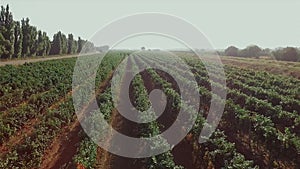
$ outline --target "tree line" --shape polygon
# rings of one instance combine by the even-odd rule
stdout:
[[[250,46],[249,46],[244,49],[238,49],[237,47],[233,46],[228,47],[224,52],[220,52],[219,54],[228,56],[243,57],[253,57],[258,58],[261,56],[268,56],[272,57],[277,60],[287,61],[291,61],[295,62],[300,61],[300,50],[297,48],[293,47],[279,48],[272,50],[268,48],[264,49],[261,48],[256,45],[252,45]]]
[[[94,47],[93,43],[81,39],[79,36],[77,41],[71,33],[67,36],[60,31],[54,34],[52,42],[46,32],[37,29],[37,27],[30,25],[30,21],[29,18],[24,18],[20,21],[15,21],[11,12],[8,5],[5,7],[1,5],[0,22],[0,59],[7,59],[27,57],[36,56],[61,55],[66,54],[74,54],[78,53],[82,50],[84,45],[87,44],[87,46]]]

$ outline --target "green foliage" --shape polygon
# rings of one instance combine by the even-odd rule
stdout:
[[[73,54],[77,52],[77,47],[78,49],[77,43],[74,39],[72,34],[69,34],[68,37],[68,52],[66,53],[71,54]]]
[[[262,49],[259,47],[255,45],[251,45],[253,46],[249,46],[242,50],[240,50],[238,55],[242,57],[256,57],[256,58],[260,56],[261,56]]]
[[[37,47],[37,56],[45,56],[49,55],[51,42],[50,41],[46,33],[47,32],[38,31],[38,38],[36,43]]]
[[[228,68],[227,81],[228,85],[227,101],[225,109],[225,115],[231,118],[235,117],[241,126],[248,124],[250,126],[249,130],[252,132],[279,152],[294,152],[295,154],[299,153],[299,138],[298,134],[299,124],[298,120],[299,118],[299,108],[300,104],[297,98],[297,91],[299,91],[298,80],[291,78],[276,76],[265,73],[235,68]],[[204,67],[198,66],[196,72],[196,77],[202,81],[206,81],[207,79],[203,73],[202,74]],[[278,126],[286,128],[284,133],[277,129]],[[189,61],[189,64],[194,65],[195,63]],[[203,85],[208,89],[210,88],[206,85]],[[220,77],[213,77],[217,79]],[[213,85],[217,84],[211,83]]]
[[[96,162],[97,150],[98,145],[96,144],[91,140],[87,137],[85,139],[81,141],[79,146],[78,153],[74,156],[73,160],[75,164],[82,164],[86,169],[90,169],[94,168],[95,162]]]
[[[238,56],[239,49],[233,46],[228,47],[225,51],[225,55],[228,56]]]
[[[2,143],[24,126],[29,120],[35,118],[39,119],[39,123],[35,125],[32,133],[26,137],[22,144],[14,145],[12,151],[0,158],[0,168],[39,168],[44,152],[59,132],[60,134],[62,128],[68,125],[75,120],[75,112],[72,97],[65,95],[72,90],[72,75],[76,59],[72,58],[71,59],[55,60],[50,61],[26,64],[18,67],[10,66],[1,67],[0,71],[4,76],[0,76],[1,90],[3,93],[3,97],[7,98],[6,95],[13,93],[14,89],[24,90],[23,93],[19,93],[19,97],[18,102],[22,101],[22,97],[28,98],[28,103],[22,106],[18,106],[14,108],[10,108],[7,115],[0,114],[0,141]],[[88,139],[84,139],[79,146],[78,153],[74,158],[75,161],[83,164],[88,168],[92,168],[96,155],[96,145]],[[100,67],[100,71],[98,71],[97,76],[102,78],[98,85],[106,79],[114,67],[120,62],[123,57],[116,56],[103,58],[105,63],[110,63]],[[101,107],[101,109],[112,109],[113,103],[109,106]],[[8,104],[5,100],[1,98],[1,102]],[[48,108],[56,103],[57,105],[50,109]],[[59,101],[62,97],[65,97],[63,102]],[[14,73],[20,76],[12,76]],[[22,85],[23,83],[28,85]]]
[[[81,39],[81,37],[78,37],[78,44],[77,53],[80,53],[84,45],[84,40]]]
[[[133,85],[134,89],[133,90],[136,107],[139,111],[145,111],[149,109],[151,104],[148,98],[148,95],[141,75],[138,75],[134,77],[133,81]],[[150,169],[183,169],[184,167],[175,164],[172,153],[169,151],[166,152],[161,154],[147,159],[147,167]],[[143,137],[152,137],[156,135],[160,134],[160,131],[158,122],[154,121],[151,122],[146,124],[140,129],[142,132]],[[167,141],[164,138],[160,137],[154,141],[153,145],[149,145],[152,150],[159,149],[164,149],[170,146]],[[148,71],[150,71],[152,76],[154,77],[155,76],[157,81],[164,83],[165,81],[159,77],[154,70],[149,69]],[[154,112],[152,113],[141,114],[140,113],[139,118],[146,120],[150,120],[147,118],[152,118],[154,117],[149,117],[154,114]],[[137,69],[136,66],[134,59],[130,58],[131,62],[132,62],[133,68],[131,69]],[[170,88],[165,88],[166,91]]]
[[[14,23],[12,14],[9,9],[9,7],[7,4],[6,8],[2,6],[1,5],[0,22],[0,47],[1,45],[0,54],[0,58],[2,58],[6,59],[11,58],[14,53],[14,27],[15,23]]]
[[[300,61],[300,53],[298,49],[291,47],[285,47],[287,48],[278,49],[272,52],[272,53],[276,60],[290,61],[297,62],[295,61]]]
[[[0,110],[8,111],[8,115],[0,115],[0,141],[3,142],[21,128],[29,119],[40,117],[38,113],[43,111],[42,122],[35,127],[34,133],[27,138],[22,145],[17,146],[0,161],[0,168],[37,168],[46,147],[61,129],[72,121],[74,116],[74,111],[71,98],[61,104],[54,110],[47,110],[50,106],[71,89],[71,76],[75,62],[75,58],[57,61],[49,61],[42,63],[26,64],[18,67],[10,66],[1,67],[0,88]],[[229,125],[240,132],[248,133],[252,138],[264,143],[275,151],[284,154],[289,153],[299,155],[300,151],[299,124],[299,80],[286,77],[276,76],[266,73],[240,69],[236,68],[226,67],[227,87],[228,92],[224,116],[227,119],[231,119]],[[208,142],[204,144],[208,149],[210,159],[224,168],[232,169],[245,168],[257,168],[254,163],[238,152],[236,145],[228,141],[223,131],[216,131]],[[198,82],[198,90],[201,95],[201,108],[196,119],[196,123],[191,131],[196,139],[206,121],[203,116],[206,111],[212,97],[211,86],[221,87],[218,81],[210,81],[203,65],[193,60],[186,60],[192,68],[195,78]],[[158,71],[151,69],[147,70],[152,80],[161,85],[164,92],[172,102],[172,109],[181,108],[187,112],[195,111],[192,107],[188,107],[185,103],[181,103],[179,95]],[[79,163],[88,168],[94,168],[97,147],[91,140],[84,138],[78,146],[77,153],[73,158],[73,163]],[[151,108],[147,92],[144,86],[142,76],[138,75],[133,79],[134,97],[134,103],[138,109],[144,111]],[[111,53],[104,60],[97,73],[96,80],[97,86],[107,77],[108,73],[116,67],[119,61],[127,54]],[[152,157],[146,160],[149,168],[184,168],[175,164],[172,153],[169,151],[160,155]],[[106,120],[110,120],[111,112],[113,106],[109,87],[104,93],[97,97],[101,112],[95,114],[101,114]],[[155,121],[142,125],[140,129],[143,137],[158,135],[160,131],[159,124]],[[161,137],[155,141],[151,148],[164,148],[170,145]],[[37,49],[41,49],[43,54],[46,50],[39,45],[43,40],[43,33],[38,31],[37,40]],[[28,100],[28,104],[13,109],[9,108],[17,105],[24,99]],[[68,35],[68,45],[72,43],[72,36]],[[171,69],[175,68],[180,69],[174,65],[164,65]],[[212,75],[212,79],[220,79],[219,75]],[[158,58],[154,63],[162,67]],[[141,115],[140,118],[146,119],[151,117]],[[98,116],[92,116],[91,120],[95,120]],[[180,80],[187,81],[183,75]],[[140,59],[138,61],[146,64],[144,60]]]
[[[24,17],[21,21],[21,25],[22,25],[21,27],[23,36],[22,47],[22,57],[25,57],[30,56],[30,45],[29,45],[31,37],[30,32],[29,18],[24,19]]]
[[[69,33],[68,39],[64,34],[59,31],[58,33],[54,35],[52,42],[50,40],[46,33],[39,30],[34,26],[30,25],[30,18],[22,19],[21,22],[13,20],[13,16],[9,9],[8,5],[5,7],[1,6],[0,21],[0,59],[7,59],[24,57],[37,56],[59,55],[66,54],[74,54],[79,53],[82,49],[85,44],[87,46],[85,50],[94,50],[94,45],[90,42],[79,39],[78,41],[74,40],[73,35]]]
[[[63,46],[62,37],[62,33],[59,31],[58,33],[53,35],[53,40],[51,46],[50,55],[61,55],[63,52],[63,48],[62,50]]]
[[[37,42],[37,37],[38,31],[37,33],[37,28],[33,26],[31,26],[29,22],[30,22],[29,18],[26,18],[21,20],[22,28],[23,39],[22,46],[22,56],[25,57],[31,56],[35,56],[37,51],[37,47],[36,40]]]
[[[212,147],[209,154],[214,161],[223,162],[225,168],[237,168],[240,166],[244,166],[247,168],[259,168],[253,164],[253,161],[246,160],[244,156],[236,151],[235,146],[234,144],[227,141],[225,136],[224,133],[217,130],[213,135],[211,139],[209,139],[208,143],[208,147]],[[201,116],[196,117],[196,123],[192,131],[197,137],[199,135],[204,123],[205,123],[205,119]],[[166,82],[161,76],[159,80],[159,77],[156,72],[150,69],[147,71],[150,72],[151,76],[157,80],[154,80],[162,84]],[[199,87],[199,91],[204,92],[200,94],[205,94],[204,97],[209,97],[209,95],[206,89]],[[194,111],[196,110],[186,108],[186,109],[190,111],[185,111],[188,112]],[[154,63],[159,63],[161,59],[157,59]],[[185,105],[186,104],[181,104],[182,108],[185,109]],[[205,106],[209,103],[205,102],[204,104]],[[172,66],[170,66],[170,69],[175,68]],[[202,69],[198,69],[199,71],[203,71]],[[182,80],[187,81],[183,77]],[[217,85],[213,83],[212,85]],[[152,63],[147,63],[150,64]],[[174,92],[169,92],[172,93]]]
[[[17,58],[21,57],[22,53],[22,48],[23,36],[20,23],[18,20],[16,23],[15,21],[14,34],[14,53],[13,57],[16,58]]]
[[[268,49],[262,49],[258,46],[256,45],[253,45],[249,46],[244,49],[238,49],[237,47],[233,46],[228,47],[222,54],[222,52],[218,52],[222,55],[228,56],[243,57],[253,57],[258,58],[260,56],[270,56],[271,54],[271,50],[267,48]]]

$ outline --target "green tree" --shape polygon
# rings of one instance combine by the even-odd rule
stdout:
[[[278,49],[272,52],[272,53],[276,60],[291,61],[295,61],[293,62],[300,61],[300,57],[297,49],[292,47],[288,47],[286,48]]]
[[[85,41],[83,40],[79,37],[78,38],[78,46],[77,53],[80,53],[84,45]]]
[[[65,35],[63,33],[61,37],[62,47],[62,54],[67,54],[68,50],[68,41]]]
[[[74,40],[73,34],[69,34],[68,37],[61,32],[60,31],[53,36],[53,41],[50,40],[46,33],[39,30],[34,26],[31,26],[29,18],[23,19],[22,18],[21,22],[13,20],[13,16],[9,9],[9,5],[5,6],[7,7],[1,6],[0,19],[0,58],[4,59],[34,56],[58,55],[65,54],[73,54],[81,51],[85,43],[87,47],[85,49],[89,51],[94,49],[94,44],[90,42],[83,40],[79,37],[78,41]]]
[[[256,57],[256,58],[260,56],[262,52],[262,49],[256,45],[251,45],[253,46],[248,46],[248,47],[244,49],[239,52],[239,56],[244,57]]]
[[[45,50],[45,55],[49,55],[51,48],[51,42],[49,38],[50,37],[48,37],[46,32],[43,32],[43,36],[42,34],[43,38],[43,39]]]
[[[0,57],[3,58],[10,58],[13,56],[14,52],[14,25],[13,16],[9,9],[9,5],[7,5],[6,8],[3,6],[1,6],[0,21],[0,31],[1,35],[0,42],[1,49],[0,53],[1,55]]]
[[[10,42],[6,40],[3,36],[1,32],[0,33],[0,57],[1,59],[5,58],[6,55],[8,55],[8,50],[7,52],[6,47],[9,43]]]
[[[225,51],[225,55],[228,56],[238,56],[239,49],[234,46],[232,46],[228,47]]]
[[[72,52],[73,54],[77,53],[78,49],[78,41],[74,40],[74,46],[72,50],[74,50]]]
[[[261,56],[271,56],[271,49],[267,48],[263,49],[261,52]]]
[[[75,53],[74,52],[75,45],[74,38],[72,34],[68,34],[68,52],[66,53],[71,54]]]
[[[14,33],[14,53],[13,57],[16,58],[17,58],[21,57],[22,53],[22,48],[23,36],[20,23],[21,22],[17,21],[15,22]]]
[[[45,39],[43,38],[45,38],[43,33],[41,33],[43,32],[39,30],[38,32],[37,45],[37,50],[36,52],[37,56],[45,56],[46,54],[47,47],[45,43]]]
[[[24,19],[24,17],[21,21],[21,26],[22,24],[21,28],[23,37],[22,46],[22,57],[25,57],[30,56],[30,43],[29,45],[31,37],[30,36],[30,31],[29,18]]]
[[[62,34],[60,31],[56,34],[54,34],[53,39],[51,46],[50,55],[61,55],[62,53]]]
[[[37,38],[38,32],[36,27],[32,26],[28,27],[30,28],[29,44],[30,52],[29,56],[36,56],[37,48]]]

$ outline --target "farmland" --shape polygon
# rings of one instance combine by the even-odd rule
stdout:
[[[180,100],[180,90],[174,80],[163,68],[180,71],[181,67],[174,63],[170,64],[160,52],[149,52],[145,51],[138,55],[133,52],[111,51],[105,57],[98,69],[95,82],[95,96],[86,100],[79,117],[75,112],[72,98],[72,94],[76,88],[72,88],[72,77],[77,58],[70,58],[23,64],[18,66],[4,66],[0,68],[0,168],[101,168],[105,169],[130,168],[184,168],[188,169],[217,168],[300,168],[300,84],[300,80],[294,77],[265,71],[248,69],[228,64],[224,66],[226,77],[222,77],[217,74],[209,76],[204,64],[192,55],[181,53],[180,57],[189,67],[197,83],[197,90],[200,95],[199,109],[192,109]],[[79,122],[95,123],[101,115],[113,128],[119,132],[132,137],[151,137],[164,131],[174,123],[180,109],[187,113],[197,113],[196,121],[188,135],[177,145],[173,149],[152,157],[135,159],[115,155],[99,147],[84,131]],[[116,108],[113,101],[111,90],[111,78],[117,75],[121,82],[131,75],[131,71],[142,65],[156,66],[156,69],[147,69],[134,76],[130,86],[129,98],[131,102],[138,110],[145,111],[153,104],[149,99],[149,95],[154,88],[163,91],[167,99],[166,107],[162,114],[157,120],[140,124],[132,122],[121,115]],[[199,135],[205,123],[212,97],[212,88],[224,87],[216,80],[211,80],[226,78],[226,87],[227,95],[224,112],[217,129],[205,143],[198,143]],[[168,146],[168,140],[164,140],[151,148]],[[99,111],[90,106],[92,100],[96,100],[100,108]],[[175,76],[183,82],[189,82],[186,77],[179,73]],[[109,132],[108,135],[102,135],[108,142],[115,137]],[[115,75],[115,70],[120,66],[123,73]],[[140,114],[139,118],[144,119],[151,118]],[[121,94],[117,98],[122,99],[127,98]],[[126,90],[122,83],[119,90]],[[88,85],[83,82],[80,86]],[[85,118],[87,113],[90,118]]]

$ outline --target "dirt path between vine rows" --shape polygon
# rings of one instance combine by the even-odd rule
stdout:
[[[14,146],[19,144],[23,142],[25,137],[26,137],[32,134],[33,130],[34,130],[34,126],[39,122],[39,119],[37,118],[33,118],[35,119],[32,119],[22,127],[22,129],[18,131],[13,135],[6,141],[1,145],[0,146],[0,153],[1,151],[0,158],[1,158],[7,154]]]
[[[77,145],[81,140],[78,134],[82,129],[80,124],[79,121],[83,118],[85,113],[90,112],[91,108],[91,103],[97,98],[91,98],[89,104],[88,102],[87,106],[82,109],[83,110],[79,116],[74,115],[75,121],[70,125],[63,128],[61,133],[53,140],[51,145],[49,147],[44,153],[42,160],[42,165],[41,163],[40,169],[51,168],[56,169],[65,164],[72,161],[73,156],[76,154],[77,150]],[[109,73],[109,77],[103,82],[102,83],[96,92],[96,95],[103,93],[109,84],[113,75],[113,71]]]
[[[174,158],[174,162],[178,165],[180,165],[187,169],[198,169],[202,167],[203,169],[203,166],[202,155],[199,154],[195,155],[193,147],[193,143],[190,138],[192,136],[189,134],[172,149],[171,152]],[[172,110],[172,107],[166,107],[166,109],[163,113],[157,120],[163,127],[160,128],[161,132],[169,128],[174,122],[177,118],[178,112],[176,114],[176,110]],[[162,86],[157,84],[153,83],[154,82],[151,75],[146,71],[142,72],[144,73],[141,73],[143,79],[145,83],[145,87],[147,88],[148,92],[156,88],[162,88]],[[157,72],[162,78],[166,80],[174,86],[171,87],[177,91],[178,92],[179,91],[178,87],[175,82],[171,78],[171,77],[166,74],[162,74],[162,72]],[[197,163],[202,165],[201,166],[197,165],[198,166],[194,165]]]
[[[288,156],[288,152],[281,152],[281,154],[276,154],[276,148],[265,144],[262,139],[261,141],[259,135],[257,138],[250,135],[250,130],[244,132],[241,125],[240,127],[237,120],[234,117],[230,116],[223,116],[222,120],[218,127],[221,130],[226,134],[227,140],[235,144],[236,150],[245,156],[246,159],[250,159],[254,161],[258,165],[262,168],[272,168],[276,164],[278,168],[288,168],[292,169],[295,168],[299,168],[299,164],[296,162],[300,160],[299,159],[295,161],[290,160]],[[296,154],[290,154],[291,158],[293,155],[293,159],[297,159]],[[236,127],[242,128],[240,130],[236,130]],[[245,125],[251,125],[249,124],[243,124],[245,128]]]
[[[111,153],[106,151],[99,147],[98,149],[97,158],[97,162],[96,167],[100,169],[122,169],[126,168],[135,169],[143,169],[145,165],[142,159],[138,159],[122,157]],[[112,114],[110,122],[110,125],[117,131],[127,136],[134,137],[138,137],[139,133],[139,131],[137,123],[135,123],[127,119],[120,114],[116,108],[112,110]],[[132,68],[130,59],[128,59],[126,67],[126,72],[122,80],[123,81],[127,79],[130,79],[131,74],[129,73]],[[125,94],[130,94],[125,92],[121,92],[119,96],[119,99],[127,99],[127,95]],[[107,135],[109,135],[108,140],[107,138],[108,143],[112,140],[114,136],[110,133]],[[128,91],[125,87],[122,82],[120,91]],[[126,109],[129,106],[120,106],[126,108],[121,110],[123,111],[131,111],[130,108]]]
[[[0,144],[0,153],[1,151],[0,157],[4,156],[6,154],[15,146],[22,143],[26,137],[31,135],[35,128],[35,124],[36,126],[40,121],[40,116],[46,112],[48,110],[44,110],[41,114],[34,118],[29,120],[24,126],[13,135],[9,137],[9,139],[5,141],[1,146]],[[72,94],[72,90],[67,93],[67,94],[57,101],[51,105],[48,109],[55,109],[61,102],[65,101],[67,97],[68,97]]]
[[[32,134],[34,130],[36,125],[39,124],[41,116],[42,115],[48,110],[46,109],[51,110],[56,109],[59,105],[61,103],[66,101],[68,97],[70,97],[74,91],[76,91],[79,87],[79,86],[74,89],[75,90],[70,90],[66,95],[62,97],[57,101],[55,102],[42,112],[41,114],[34,118],[29,120],[26,124],[14,134],[7,140],[2,144],[0,144],[0,157],[2,157],[4,156],[15,146],[22,143],[26,137],[31,135]],[[24,102],[24,104],[28,104],[26,103]]]

